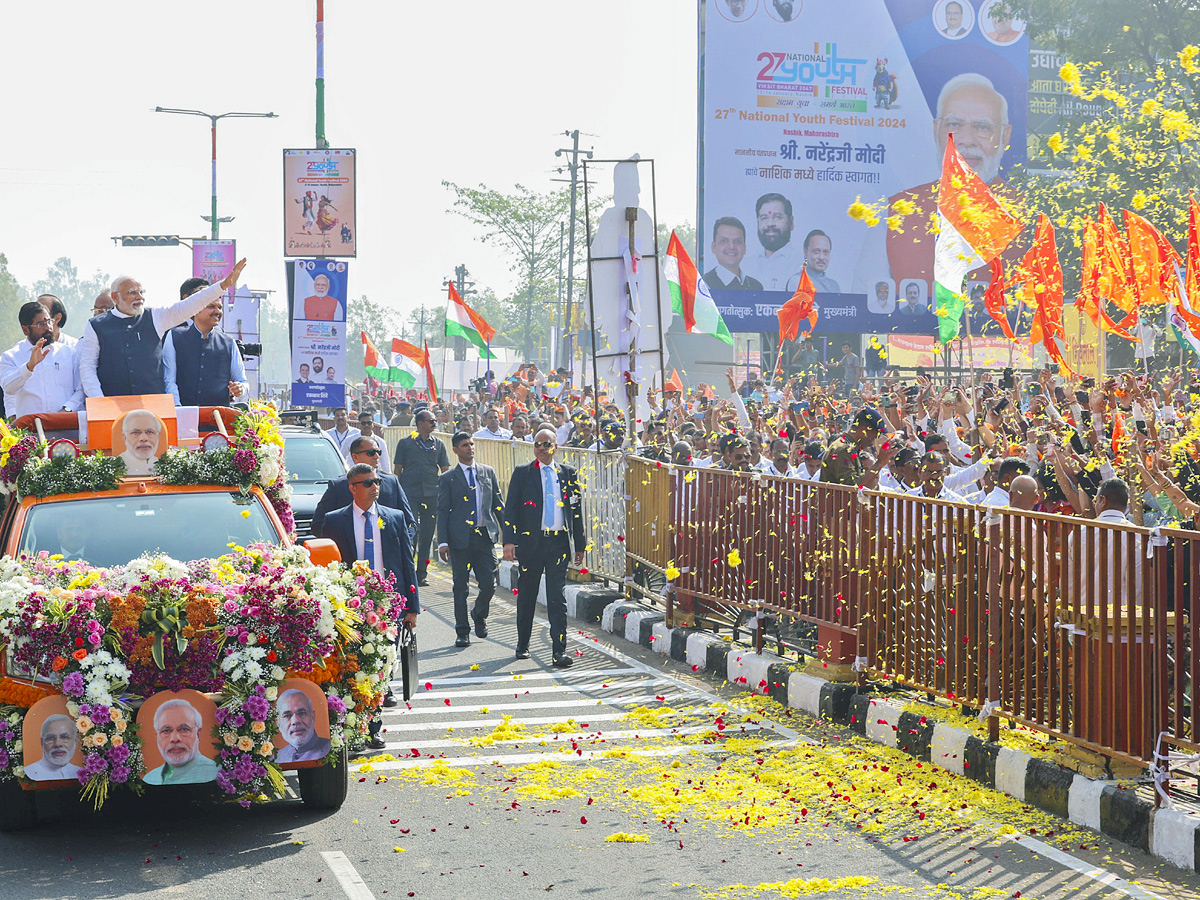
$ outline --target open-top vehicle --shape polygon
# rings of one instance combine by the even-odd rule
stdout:
[[[159,790],[162,785],[212,783],[217,793],[246,805],[288,795],[285,771],[296,770],[299,794],[309,807],[337,808],[347,795],[347,754],[362,744],[394,660],[394,639],[404,602],[384,579],[361,564],[345,568],[331,542],[315,540],[296,547],[280,422],[272,409],[200,411],[198,431],[190,437],[165,414],[160,397],[111,398],[88,413],[86,450],[69,439],[45,440],[65,424],[48,415],[27,431],[0,426],[0,488],[8,497],[0,527],[0,831],[34,825],[38,790],[71,788],[98,807],[113,789]],[[129,476],[140,463],[133,444],[145,431],[158,444],[147,475]],[[141,415],[141,426],[123,430],[122,419]]]

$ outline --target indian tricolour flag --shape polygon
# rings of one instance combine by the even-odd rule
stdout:
[[[734,341],[719,312],[708,288],[681,242],[673,230],[667,249],[664,265],[664,272],[672,299],[673,312],[684,319],[687,333],[707,334],[733,346]]]
[[[989,262],[1000,254],[1021,230],[1021,224],[1001,206],[982,179],[970,168],[958,153],[951,134],[947,142],[938,194],[939,228],[935,245],[934,275],[935,307],[939,319],[938,342],[945,344],[957,336],[965,307],[964,280],[970,271]]]
[[[424,351],[407,342],[393,338],[390,356],[385,359],[375,346],[369,337],[362,333],[362,341],[364,345],[364,363],[368,376],[381,383],[398,384],[407,389],[414,385],[419,374],[423,371],[424,359]]]
[[[496,358],[490,351],[489,344],[496,331],[480,315],[466,304],[458,293],[454,284],[450,282],[445,328],[445,335],[452,337],[463,337],[475,345],[484,359]]]

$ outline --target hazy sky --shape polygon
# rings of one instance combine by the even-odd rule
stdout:
[[[477,282],[503,292],[517,284],[504,257],[479,243],[470,224],[447,212],[452,198],[441,180],[506,189],[517,183],[539,190],[555,188],[556,148],[569,146],[562,131],[579,128],[600,159],[638,154],[656,159],[659,222],[696,221],[696,0],[607,0],[601,4],[564,0],[417,2],[409,0],[326,0],[326,132],[331,145],[358,148],[358,259],[352,263],[349,290],[406,310],[423,303],[444,303],[441,280],[464,262]],[[183,248],[121,249],[109,237],[128,233],[206,236],[210,200],[209,127],[207,119],[153,113],[154,106],[226,111],[275,111],[276,120],[223,120],[218,127],[218,213],[237,217],[221,229],[250,260],[245,279],[252,287],[283,290],[281,149],[314,146],[315,0],[212,0],[200,3],[66,1],[7,5],[4,20],[5,141],[0,142],[0,247],[18,281],[30,286],[57,257],[69,256],[84,274],[128,272],[143,280],[153,305],[167,302],[190,272],[190,252]]]

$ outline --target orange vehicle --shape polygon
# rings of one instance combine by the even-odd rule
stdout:
[[[278,503],[258,484],[163,483],[172,480],[164,475],[162,480],[152,475],[120,478],[107,489],[68,492],[11,494],[0,521],[0,541],[6,561],[71,560],[81,573],[121,571],[137,560],[157,555],[174,560],[214,560],[230,552],[229,548],[275,547],[284,559],[292,545],[289,510],[281,517]],[[39,777],[53,750],[53,719],[85,718],[92,707],[71,700],[68,678],[62,677],[75,669],[74,659],[86,658],[88,652],[118,651],[109,634],[115,633],[116,618],[104,621],[104,639],[55,660],[54,666],[37,667],[17,664],[23,638],[8,618],[9,643],[5,647],[4,620],[0,617],[0,734],[23,727],[13,710],[24,709],[25,746],[36,746],[40,737],[36,729],[30,733],[30,721],[41,706],[55,701],[63,707],[57,717],[41,712],[38,724],[45,753],[36,770],[25,753],[25,767],[16,770],[21,778],[0,779],[0,832],[29,827],[36,822],[36,794],[41,789],[86,787],[85,778]],[[328,712],[324,709],[325,689],[319,686],[328,676],[305,680],[305,673],[293,669],[309,669],[313,666],[294,666],[287,675],[277,674],[268,690],[256,692],[270,702],[265,738],[274,738],[277,755],[264,743],[254,750],[273,760],[275,755],[298,777],[298,792],[306,805],[317,808],[339,808],[346,796],[348,784],[346,745],[329,739],[335,709],[342,701],[331,695]],[[203,734],[223,721],[217,707],[228,706],[231,699],[219,689],[193,690],[178,684],[170,691],[160,691],[151,696],[123,696],[112,701],[113,722],[117,722],[119,709],[132,721],[144,705],[189,710],[204,724]],[[171,729],[170,715],[155,711],[152,728],[146,728],[144,770],[134,773],[147,784],[198,783],[196,779],[168,779],[205,761],[195,756],[172,768],[170,752],[160,740],[155,748],[155,732],[160,728]],[[155,635],[156,657],[160,669],[183,656],[189,635],[201,629],[199,622],[172,625],[170,615],[162,616],[147,604],[141,618],[142,633]],[[279,724],[276,730],[276,697],[281,694],[294,695],[292,705],[302,712],[316,710],[318,719],[324,721],[324,743],[314,740],[309,744],[320,747],[320,754],[297,752],[283,733],[285,716],[284,706],[278,706]],[[70,473],[71,460],[85,458],[77,446],[63,447],[56,441],[40,451],[46,457],[36,462],[43,470],[50,468],[50,457],[64,453],[68,458],[57,471]],[[340,559],[335,546],[329,540],[306,541],[311,565],[325,566]],[[240,440],[247,447],[244,426],[211,446],[230,460]],[[0,458],[7,460],[14,447],[13,433],[1,425]],[[213,761],[204,764],[214,774],[225,749],[214,739]],[[186,596],[175,606],[157,606],[178,618],[192,596]],[[54,771],[60,775],[78,773],[78,766],[64,763]],[[172,649],[178,641],[177,656],[162,657],[161,643],[165,641]],[[224,621],[218,626],[215,614],[208,626],[210,631],[221,629],[221,641],[225,641]],[[203,449],[174,457],[177,462],[201,457]],[[38,429],[59,432],[72,423],[53,421],[54,429]],[[258,419],[249,423],[266,435],[270,430]],[[134,449],[135,429],[127,429],[129,447]],[[330,661],[347,650],[340,643]],[[281,656],[286,652],[282,643],[274,639]],[[76,744],[82,743],[73,729],[69,729]],[[282,777],[274,781],[279,797]],[[160,629],[147,631],[144,622]],[[287,480],[281,465],[279,479]],[[6,747],[0,739],[0,758]],[[199,780],[217,781],[215,775]],[[181,728],[193,728],[186,720]],[[235,746],[226,736],[225,745]],[[310,696],[305,707],[303,694]],[[77,754],[71,763],[82,761]],[[60,484],[72,483],[64,477]],[[332,639],[323,646],[333,647]]]

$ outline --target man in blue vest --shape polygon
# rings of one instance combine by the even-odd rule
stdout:
[[[164,336],[172,328],[185,322],[236,284],[246,262],[243,257],[221,282],[204,288],[170,307],[146,309],[144,291],[140,282],[129,276],[119,276],[112,284],[112,295],[117,307],[89,321],[78,345],[81,378],[86,397],[166,393],[162,357]]]
[[[223,316],[223,297],[218,297],[193,316],[192,321],[172,328],[164,338],[162,355],[165,387],[174,397],[177,406],[227,406],[248,391],[245,367],[239,348],[233,338],[217,328]],[[180,287],[181,302],[209,285],[207,280],[199,277],[186,280]]]

